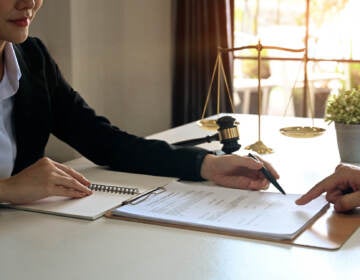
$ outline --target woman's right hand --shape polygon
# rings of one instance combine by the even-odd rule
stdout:
[[[92,194],[92,191],[88,187],[91,183],[78,172],[69,167],[45,157],[15,175],[5,179],[0,179],[0,202],[5,202],[13,204],[22,204],[34,201],[50,196],[62,196],[76,198],[80,198]]]
[[[241,156],[232,154],[217,156],[208,154],[204,159],[201,168],[201,176],[206,180],[212,181],[216,184],[226,187],[253,190],[260,190],[268,188],[269,182],[265,177],[261,171],[261,168],[265,166],[272,174],[276,179],[280,178],[278,174],[271,164],[258,157],[257,158],[258,160],[245,156]]]

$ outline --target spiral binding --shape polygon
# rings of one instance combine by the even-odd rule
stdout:
[[[134,194],[138,194],[139,192],[138,188],[126,187],[122,186],[118,186],[99,184],[91,184],[88,188],[94,191],[99,191],[112,193],[121,194],[129,194],[133,195]]]

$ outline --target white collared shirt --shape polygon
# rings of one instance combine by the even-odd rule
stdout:
[[[13,169],[16,156],[16,147],[13,114],[13,106],[14,96],[19,88],[19,81],[21,77],[21,73],[12,44],[7,42],[4,49],[4,74],[2,79],[0,82],[0,178],[5,178],[10,176]]]

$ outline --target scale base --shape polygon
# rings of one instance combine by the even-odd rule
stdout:
[[[246,147],[245,148],[245,149],[254,151],[258,153],[259,154],[268,154],[273,153],[273,149],[272,149],[268,147],[260,140],[259,141]]]

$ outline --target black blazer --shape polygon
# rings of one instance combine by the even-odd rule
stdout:
[[[41,41],[36,38],[28,38],[25,42],[14,46],[15,51],[22,74],[19,89],[15,96],[14,107],[14,119],[17,149],[17,155],[13,172],[15,174],[44,156],[45,147],[51,133],[74,148],[84,156],[98,165],[107,166],[116,170],[157,175],[170,176],[194,180],[200,179],[200,169],[203,158],[210,151],[192,147],[176,147],[163,141],[149,140],[129,134],[112,125],[105,117],[96,115],[95,111],[89,107],[82,97],[64,80],[56,64]]]

